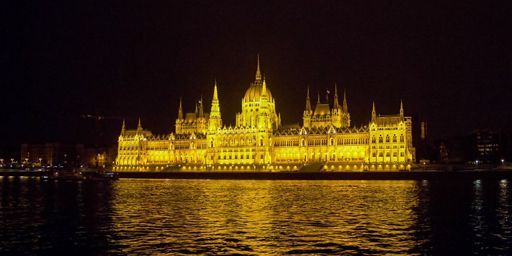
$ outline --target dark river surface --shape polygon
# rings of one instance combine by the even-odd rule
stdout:
[[[444,181],[270,181],[226,180],[165,180],[123,179],[112,182],[69,182],[43,181],[37,178],[2,178],[0,182],[0,255],[93,255],[224,254],[263,255],[300,254],[345,254],[488,255],[512,255],[512,180]]]

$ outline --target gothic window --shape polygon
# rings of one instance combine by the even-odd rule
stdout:
[[[330,140],[330,144],[331,146],[334,145],[334,140],[332,137]]]
[[[387,143],[390,142],[390,138],[389,135],[386,135],[386,141]]]
[[[396,135],[393,135],[393,142],[397,142],[397,138]]]
[[[376,139],[375,136],[372,136],[372,143],[376,143]]]
[[[404,142],[404,137],[402,133],[400,136],[400,142]]]
[[[382,136],[379,136],[379,143],[383,143],[383,139]]]

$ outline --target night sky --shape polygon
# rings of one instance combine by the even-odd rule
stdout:
[[[28,143],[54,142],[85,143],[115,143],[124,117],[129,127],[136,127],[136,120],[140,115],[144,127],[159,134],[172,132],[177,113],[179,97],[183,96],[185,111],[193,111],[194,104],[202,94],[209,112],[214,78],[218,81],[222,116],[225,123],[234,123],[235,113],[240,111],[243,94],[254,79],[257,53],[261,56],[262,69],[284,123],[297,123],[301,121],[308,84],[316,102],[316,92],[321,92],[324,100],[326,88],[332,91],[335,81],[340,92],[346,88],[352,122],[358,126],[368,124],[372,100],[376,100],[377,112],[383,114],[398,113],[401,98],[404,102],[406,114],[417,116],[428,121],[430,135],[435,138],[467,133],[477,128],[512,129],[512,107],[512,8],[491,2],[453,1],[312,1],[305,3],[297,1],[73,1],[66,0],[3,4],[0,45],[2,133],[0,145],[4,147]],[[99,122],[92,119],[82,118],[83,113],[110,117]]]

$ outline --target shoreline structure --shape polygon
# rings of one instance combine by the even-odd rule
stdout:
[[[150,172],[130,171],[116,172],[119,178],[150,179],[200,179],[223,180],[433,180],[477,180],[481,179],[498,180],[508,180],[512,181],[512,170],[504,169],[482,169],[480,170],[442,171],[425,170],[407,171],[400,172],[390,171],[356,172],[352,171],[328,172],[293,172],[285,171],[273,172],[263,171],[259,172],[251,171],[232,171],[228,172],[218,171],[209,171],[187,172],[182,171],[172,172]],[[51,174],[49,170],[35,172],[31,171],[9,170],[2,170],[0,173],[0,178],[23,177],[42,178]]]
[[[215,171],[224,172],[240,170],[245,171],[249,170],[290,171],[301,169],[305,166],[322,165],[320,169],[326,171],[357,171],[410,170],[415,161],[415,149],[412,142],[412,118],[405,115],[402,101],[397,114],[387,115],[378,115],[374,102],[368,123],[358,126],[352,125],[345,91],[341,102],[339,99],[337,85],[334,84],[333,95],[327,92],[325,99],[318,93],[316,104],[312,104],[308,87],[302,119],[302,124],[282,125],[281,116],[276,109],[275,102],[266,79],[262,74],[258,55],[255,79],[247,89],[243,98],[241,112],[237,113],[235,126],[223,124],[217,82],[214,82],[210,113],[205,112],[202,96],[196,104],[194,112],[184,113],[181,97],[174,132],[156,136],[150,131],[143,128],[140,118],[136,129],[127,129],[124,120],[118,140],[118,153],[113,170],[121,173],[130,171],[151,172],[178,169],[182,171]]]

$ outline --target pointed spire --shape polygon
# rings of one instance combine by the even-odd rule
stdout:
[[[376,112],[375,103],[373,100],[372,111],[372,121],[375,121],[376,117]]]
[[[307,90],[306,106],[305,109],[307,111],[312,111],[310,100],[310,96],[309,87],[308,85]]]
[[[403,117],[404,115],[403,102],[401,99],[400,104],[400,116]]]
[[[267,88],[265,79],[263,78],[262,93],[262,95],[266,95],[267,93]]]
[[[214,84],[214,90],[212,102],[216,100],[218,100],[218,95],[217,86],[217,82],[215,79]]]
[[[125,119],[123,119],[121,133],[121,135],[124,135],[125,133],[126,127],[125,123]]]
[[[256,77],[256,81],[261,81],[262,78],[260,68],[260,63],[259,54],[257,54],[257,64]]]
[[[203,101],[202,94],[199,101],[199,117],[203,117],[204,113],[203,105]]]
[[[214,90],[212,99],[208,126],[210,130],[215,130],[222,127],[222,121],[221,117],[219,100],[218,99],[217,83],[215,80],[214,85]]]
[[[346,96],[346,90],[344,90],[343,99],[343,111],[347,113],[348,113],[348,106]]]
[[[182,102],[182,98],[180,97],[179,105],[178,118],[179,119],[183,119],[183,115]]]
[[[334,96],[333,109],[337,109],[339,106],[338,96],[337,91],[337,85],[335,82],[334,89]]]
[[[141,123],[141,119],[139,116],[137,130],[140,131],[144,130],[143,129]]]

